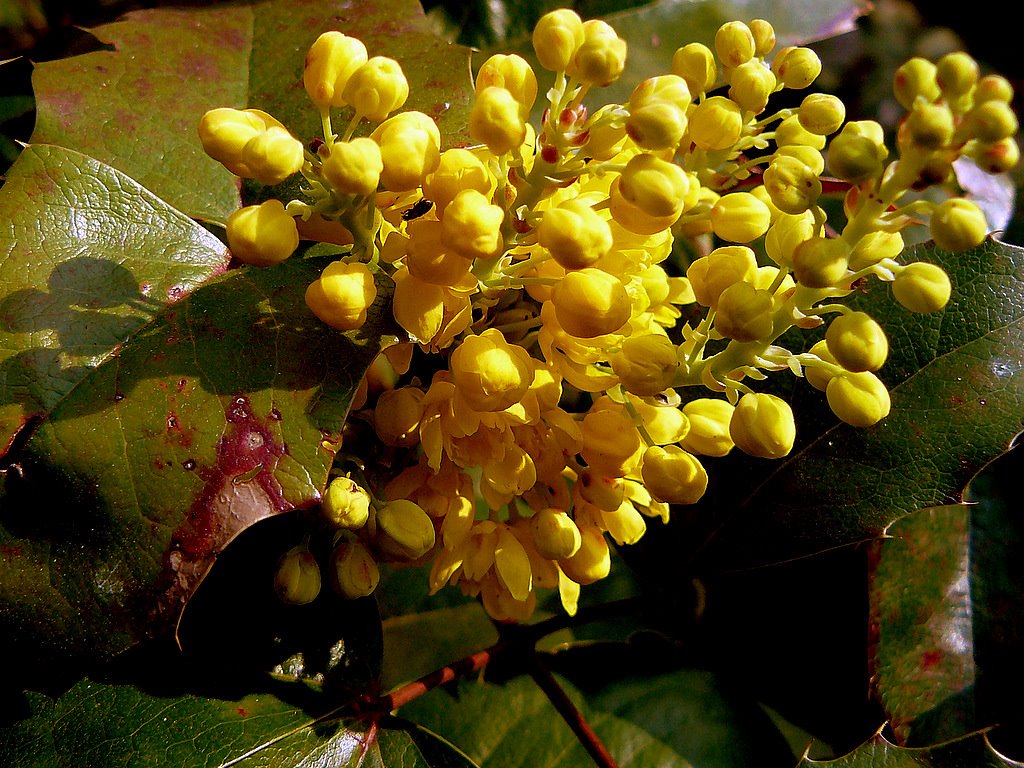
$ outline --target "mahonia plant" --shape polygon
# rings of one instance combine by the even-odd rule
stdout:
[[[717,31],[713,49],[695,42],[674,52],[671,72],[642,81],[624,103],[587,108],[584,97],[620,78],[628,47],[611,26],[564,9],[543,15],[532,34],[537,59],[552,77],[539,127],[528,121],[539,92],[537,73],[518,55],[492,55],[477,71],[468,134],[477,145],[444,149],[436,122],[418,111],[399,112],[410,92],[400,65],[337,30],[316,39],[305,60],[304,86],[321,117],[324,135],[306,147],[278,121],[260,110],[215,109],[204,115],[198,131],[206,152],[235,174],[272,185],[301,172],[304,198],[243,207],[227,220],[227,240],[236,259],[257,266],[276,264],[296,251],[303,225],[341,224],[352,248],[307,288],[306,303],[319,320],[343,332],[361,328],[384,280],[393,283],[392,315],[409,338],[384,349],[355,394],[350,432],[372,435],[357,458],[347,444],[322,501],[323,516],[335,532],[328,581],[339,594],[354,598],[374,592],[381,562],[429,564],[432,590],[455,583],[499,621],[530,618],[538,589],[557,589],[566,612],[575,613],[581,588],[610,573],[609,538],[620,545],[638,542],[652,517],[668,521],[671,506],[697,503],[710,483],[704,460],[737,450],[766,460],[784,458],[794,446],[796,425],[790,404],[757,388],[770,372],[786,371],[822,391],[837,418],[858,428],[873,425],[890,413],[890,394],[876,374],[888,356],[886,333],[872,317],[841,302],[870,278],[888,282],[898,303],[916,314],[942,310],[952,287],[942,268],[926,262],[900,263],[905,227],[926,221],[938,247],[954,251],[979,246],[989,231],[981,209],[955,192],[954,161],[967,156],[989,173],[1006,172],[1019,160],[1011,86],[999,75],[980,76],[978,64],[964,53],[908,61],[895,76],[895,94],[906,111],[891,153],[877,121],[848,121],[837,97],[810,92],[795,109],[768,110],[773,93],[810,88],[822,68],[816,53],[806,47],[777,47],[768,21],[728,22]],[[283,555],[276,586],[285,601],[308,602],[320,591],[320,571],[307,546]],[[845,223],[834,231],[819,203],[825,174],[846,184]],[[804,353],[777,343],[790,328],[813,329],[828,323],[824,338]],[[670,257],[677,238],[717,243],[682,271]],[[916,194],[929,186],[948,190],[942,203]],[[344,106],[352,116],[340,135],[331,120]],[[760,265],[750,244],[762,240],[767,262]],[[353,137],[364,120],[374,125],[368,136]]]

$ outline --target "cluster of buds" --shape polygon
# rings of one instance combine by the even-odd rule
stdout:
[[[431,587],[457,584],[498,620],[526,620],[535,608],[537,588],[556,589],[567,612],[576,611],[580,588],[609,574],[610,543],[635,544],[654,517],[667,522],[671,505],[694,504],[707,490],[710,464],[735,449],[765,459],[782,459],[793,448],[797,427],[788,402],[757,389],[770,371],[788,371],[822,390],[838,419],[861,428],[876,424],[890,412],[889,392],[876,374],[889,354],[885,332],[873,318],[840,302],[870,278],[890,283],[896,300],[912,313],[941,311],[950,296],[950,279],[933,263],[900,263],[903,228],[926,220],[939,247],[956,251],[981,244],[989,229],[978,206],[958,195],[937,204],[915,194],[929,185],[953,186],[952,161],[967,155],[988,172],[1004,172],[1018,160],[1010,86],[999,76],[980,77],[976,63],[960,52],[933,64],[914,58],[896,76],[896,93],[907,110],[892,161],[879,124],[847,121],[840,99],[812,92],[796,107],[770,111],[773,93],[809,88],[822,68],[816,53],[802,46],[777,49],[773,27],[764,20],[723,24],[711,48],[695,42],[674,52],[671,72],[640,82],[626,103],[587,108],[587,95],[621,76],[627,45],[607,23],[558,9],[541,18],[532,36],[538,60],[553,76],[539,127],[529,124],[539,85],[533,68],[518,55],[493,55],[478,69],[468,131],[476,146],[444,149],[435,121],[418,111],[399,112],[410,90],[399,65],[336,31],[316,40],[306,60],[304,84],[323,121],[323,137],[307,150],[271,117],[255,110],[213,109],[199,126],[205,150],[233,172],[273,183],[296,171],[305,178],[304,199],[245,207],[228,220],[227,239],[237,259],[257,266],[276,263],[296,250],[301,222],[336,221],[351,237],[351,251],[327,267],[305,294],[311,312],[339,331],[360,328],[382,280],[393,283],[393,315],[408,337],[384,351],[357,393],[351,419],[372,436],[359,462],[343,457],[321,505],[334,537],[330,582],[345,597],[368,595],[379,581],[378,562],[430,564]],[[845,224],[833,230],[819,202],[825,172],[846,184]],[[791,351],[778,342],[789,329],[815,329],[829,322],[824,338],[806,351]],[[285,587],[317,567],[301,549],[282,559]],[[677,237],[707,244],[700,257],[684,265],[672,251]],[[340,137],[331,129],[332,110],[348,107],[352,116]],[[300,603],[318,591],[317,587],[281,594]],[[375,124],[367,137],[352,138],[364,119]]]

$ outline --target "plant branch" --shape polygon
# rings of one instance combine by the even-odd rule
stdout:
[[[529,672],[532,678],[545,694],[599,768],[618,768],[618,764],[607,748],[576,706],[538,656],[534,655],[531,660]]]

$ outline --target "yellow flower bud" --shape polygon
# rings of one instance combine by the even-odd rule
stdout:
[[[606,409],[587,412],[582,424],[582,456],[590,467],[601,474],[623,477],[636,468],[641,459],[644,446],[635,425],[630,417],[621,410]]]
[[[642,81],[634,89],[626,106],[630,114],[626,124],[626,132],[641,149],[656,151],[676,147],[685,132],[687,125],[686,113],[691,101],[690,91],[685,80],[676,75],[662,75]]]
[[[439,217],[443,217],[444,210],[454,197],[463,189],[473,189],[488,197],[492,193],[494,183],[485,166],[475,154],[463,148],[451,148],[441,154],[438,165],[432,173],[427,176],[423,186],[423,191],[426,198],[434,202]]]
[[[723,291],[732,284],[743,281],[752,283],[756,277],[757,269],[756,259],[752,250],[745,246],[725,246],[714,250],[707,256],[698,258],[691,264],[686,273],[697,301],[704,306],[715,308]]]
[[[688,419],[680,408],[656,401],[652,402],[656,398],[644,399],[631,398],[634,407],[654,444],[665,445],[678,442],[685,437],[690,427]]]
[[[813,236],[816,229],[813,211],[807,210],[799,214],[782,214],[778,216],[766,235],[765,240],[765,249],[769,257],[780,266],[791,267],[794,252],[799,245]]]
[[[775,141],[778,148],[782,148],[795,145],[812,147],[818,150],[824,149],[826,142],[825,137],[813,133],[804,128],[797,113],[786,118],[780,122],[775,131]]]
[[[573,10],[563,8],[549,12],[539,19],[532,33],[532,43],[539,61],[544,68],[554,72],[562,72],[567,70],[577,51],[584,41],[583,20]]]
[[[629,160],[620,177],[619,191],[626,200],[639,208],[651,217],[677,217],[682,212],[690,187],[690,180],[685,171],[677,165],[660,159],[653,155],[644,153],[636,155]]]
[[[1016,134],[1018,127],[1018,120],[1010,105],[1002,101],[990,100],[977,105],[967,114],[967,120],[972,136],[980,141],[990,143],[1011,137]]]
[[[729,431],[729,427],[735,407],[725,400],[709,398],[699,398],[686,403],[682,409],[689,422],[689,430],[680,443],[683,449],[695,454],[716,457],[725,456],[733,449],[734,443]]]
[[[641,472],[645,487],[657,501],[676,504],[694,504],[705,494],[708,483],[708,474],[698,458],[675,445],[669,445],[665,447],[653,446],[646,449]]]
[[[901,254],[905,246],[902,236],[899,232],[887,232],[875,231],[861,237],[851,251],[849,257],[849,268],[858,271],[872,265],[876,264],[883,259],[895,259]]]
[[[685,80],[692,95],[696,96],[710,91],[715,85],[717,78],[717,67],[713,52],[706,46],[699,43],[691,43],[678,49],[673,56],[672,63],[672,72]]]
[[[755,56],[764,57],[775,47],[776,41],[776,34],[774,28],[771,23],[763,19],[754,19],[748,24],[755,41]]]
[[[941,92],[948,97],[954,98],[968,94],[978,81],[980,73],[978,64],[971,56],[964,52],[959,51],[947,54],[940,59],[936,66],[936,81]]]
[[[947,145],[952,139],[955,127],[953,113],[946,104],[931,104],[918,100],[906,120],[906,133],[914,144],[925,149],[938,149]]]
[[[440,160],[440,133],[434,120],[423,113],[416,111],[406,111],[388,118],[373,131],[370,137],[380,145],[383,166],[381,182],[385,189],[398,192],[412,190],[421,185],[428,174],[436,169]]]
[[[760,60],[753,59],[736,67],[729,72],[730,88],[728,94],[730,99],[739,105],[743,110],[758,114],[764,111],[770,97],[775,90],[776,84],[776,76],[762,64]]]
[[[798,245],[793,255],[793,272],[796,280],[807,287],[818,288],[827,288],[835,285],[844,278],[847,272],[849,248],[841,238],[829,238],[816,236],[805,241]]]
[[[646,523],[643,517],[631,501],[627,498],[617,509],[608,511],[600,511],[599,516],[601,524],[618,545],[631,545],[637,543],[643,536],[646,531]]]
[[[467,275],[472,266],[472,260],[464,257],[449,248],[442,242],[443,228],[441,222],[426,219],[409,222],[407,229],[409,237],[406,247],[406,265],[410,273],[416,278],[432,284],[449,287],[454,286]]]
[[[374,122],[381,122],[393,111],[401,107],[409,96],[409,85],[397,61],[383,56],[376,56],[369,59],[353,72],[345,85],[343,92],[343,100],[354,108],[357,114]]]
[[[872,372],[860,372],[837,375],[830,380],[826,389],[826,395],[830,408],[842,421],[856,427],[864,427],[873,425],[889,414],[891,404],[889,393],[885,386]]]
[[[880,126],[872,121],[854,121],[846,124],[840,134],[832,140],[828,153],[828,167],[835,176],[852,184],[857,184],[877,176],[882,172],[883,162],[889,153],[880,137]]]
[[[622,477],[604,475],[592,469],[587,469],[580,473],[575,488],[585,501],[599,509],[609,511],[617,509],[621,504],[624,498],[625,482]]]
[[[274,590],[283,602],[295,605],[309,604],[319,595],[321,584],[320,570],[311,552],[305,546],[298,546],[286,552],[279,560],[274,580]]]
[[[809,384],[816,389],[822,392],[826,391],[828,383],[836,374],[822,366],[809,364],[804,366],[804,375]],[[824,339],[815,343],[808,352],[814,355],[824,362],[839,365],[828,347],[827,343]]]
[[[415,277],[406,269],[400,269],[394,274],[395,288],[393,299],[393,314],[396,321],[417,343],[426,344],[433,341],[442,328],[446,311],[445,300],[446,296],[444,287],[428,283]]]
[[[370,497],[366,490],[349,477],[335,477],[326,489],[322,502],[322,511],[327,521],[335,527],[356,530],[363,527],[367,521],[369,515]]]
[[[371,595],[379,583],[380,572],[376,561],[366,547],[357,542],[345,542],[338,545],[331,554],[331,584],[336,593],[347,599],[354,599]]]
[[[492,257],[498,254],[503,242],[501,227],[504,217],[504,212],[499,206],[491,204],[488,198],[474,189],[465,189],[458,193],[445,210],[442,220],[442,243],[467,259]]]
[[[663,391],[671,386],[679,365],[676,347],[668,338],[660,334],[649,333],[627,337],[619,351],[613,354],[610,362],[614,371],[627,391],[642,396],[653,396]]]
[[[737,282],[725,289],[719,298],[714,324],[715,329],[725,337],[742,342],[746,342],[770,338],[773,326],[773,296],[768,290],[758,290],[748,282]]]
[[[433,548],[435,541],[435,530],[432,520],[418,504],[406,499],[398,499],[389,502],[376,512],[376,520],[381,548],[387,553],[400,558],[414,560],[420,558]]]
[[[920,57],[913,57],[903,64],[897,69],[894,78],[894,93],[898,102],[907,110],[911,110],[916,99],[921,96],[925,102],[931,103],[937,100],[940,95],[940,90],[937,80],[937,68],[932,62]]]
[[[798,114],[799,123],[809,132],[820,136],[827,136],[839,130],[846,116],[845,106],[839,98],[828,94],[808,94],[801,103]]]
[[[205,152],[213,159],[225,165],[231,172],[247,178],[252,175],[242,163],[242,151],[248,142],[266,129],[266,125],[257,112],[227,108],[218,108],[205,112],[198,125],[198,133]]]
[[[771,213],[768,207],[754,195],[744,192],[735,192],[724,195],[715,203],[710,212],[711,225],[715,234],[725,240],[738,243],[748,243],[765,234],[771,223]]]
[[[562,560],[573,556],[580,548],[582,541],[579,528],[565,511],[551,508],[545,508],[536,513],[530,520],[530,529],[536,549],[542,557],[553,560]]]
[[[998,75],[986,75],[979,80],[973,93],[973,97],[975,105],[992,100],[1010,103],[1014,95],[1014,89],[1007,79]]]
[[[377,190],[383,165],[380,147],[373,139],[363,137],[351,140],[335,142],[330,149],[330,153],[322,162],[322,172],[325,178],[338,193],[362,196],[373,194]]]
[[[909,311],[922,314],[937,311],[945,307],[951,295],[951,284],[947,273],[936,265],[925,262],[913,262],[903,267],[897,274],[892,284],[892,292],[898,303]]]
[[[407,386],[383,392],[378,398],[373,414],[373,421],[376,434],[385,445],[406,448],[415,446],[419,441],[419,428],[424,408],[423,402],[424,392],[417,387]]]
[[[938,205],[932,214],[929,224],[930,232],[937,246],[948,251],[961,251],[981,245],[988,233],[988,224],[982,211],[976,204],[963,198],[949,198]]]
[[[358,262],[350,263],[340,260],[326,266],[319,279],[310,284],[305,295],[306,304],[321,321],[340,330],[353,330],[362,326],[366,319],[368,309],[376,297],[376,288],[373,276],[366,265]]]
[[[528,62],[518,55],[494,54],[481,65],[475,80],[475,89],[478,93],[485,88],[493,86],[502,87],[509,91],[520,105],[524,118],[528,116],[537,95],[538,87],[536,76]]]
[[[559,561],[559,566],[566,576],[578,584],[585,585],[593,583],[606,577],[610,571],[610,550],[602,531],[594,525],[585,525],[580,528],[581,546],[573,556]]]
[[[756,48],[756,44],[753,34],[748,26],[740,21],[731,21],[720,26],[716,33],[714,42],[716,54],[725,67],[737,67],[753,58]]]
[[[571,63],[566,71],[584,82],[602,87],[607,86],[619,78],[624,68],[627,50],[627,43],[619,37],[611,26],[599,19],[591,19],[583,22],[583,42],[576,51]]]
[[[310,48],[305,59],[303,79],[305,88],[311,99],[321,109],[344,106],[346,102],[342,97],[345,86],[354,71],[364,64],[368,58],[366,48],[360,40],[344,35],[337,31],[329,31],[320,35]]]
[[[242,150],[241,161],[255,179],[262,184],[273,185],[283,182],[286,178],[299,171],[304,161],[304,152],[302,144],[283,127],[271,126],[248,141]]]
[[[855,311],[840,315],[832,321],[826,333],[826,340],[828,348],[838,363],[851,372],[876,371],[884,364],[888,354],[888,342],[884,331],[876,321],[864,312]]]
[[[781,50],[772,63],[772,68],[786,88],[795,89],[804,89],[810,86],[821,72],[822,66],[820,59],[814,51],[805,47],[792,47]]]
[[[776,207],[782,212],[795,215],[800,214],[816,205],[822,189],[820,180],[811,168],[793,156],[778,154],[773,159],[763,174],[763,184]]]
[[[507,343],[499,330],[491,328],[478,335],[467,336],[451,355],[450,369],[459,394],[474,410],[486,412],[502,411],[519,402],[533,381],[533,366],[528,352],[520,346]]]
[[[762,458],[777,459],[788,455],[792,449],[795,439],[795,423],[792,411],[788,403],[776,396],[763,393],[747,393],[742,396],[733,413],[730,423],[730,434],[736,446],[747,454]]]
[[[1020,149],[1015,139],[1007,138],[993,143],[973,142],[968,145],[968,153],[983,171],[993,174],[1005,173],[1013,169],[1018,165],[1020,158]]]
[[[689,117],[689,134],[691,139],[697,146],[706,151],[724,150],[733,147],[739,139],[743,130],[743,118],[740,106],[728,98],[720,96],[711,96],[696,106]]]
[[[506,88],[491,86],[477,92],[469,119],[469,133],[473,139],[486,145],[493,154],[501,155],[520,147],[526,139],[526,125],[519,102]]]
[[[593,338],[618,331],[629,319],[631,312],[631,302],[623,284],[618,278],[597,268],[586,268],[568,272],[553,290],[551,300],[558,324],[570,335],[580,338]]]
[[[271,266],[288,258],[299,245],[299,236],[294,218],[286,212],[284,205],[278,199],[270,199],[259,205],[246,206],[232,213],[226,223],[226,232],[229,246],[233,256],[244,263],[256,266]]]
[[[567,270],[589,267],[609,252],[613,244],[612,232],[606,220],[581,198],[572,198],[545,212],[537,229],[538,243],[551,253],[557,263]]]
[[[675,223],[679,215],[675,212],[661,216],[654,216],[626,198],[621,189],[622,175],[613,179],[609,192],[609,208],[613,220],[623,229],[631,233],[642,235],[651,235],[664,231]],[[696,186],[699,195],[700,186],[688,177],[690,188],[682,199],[683,210],[693,202],[692,191]],[[649,191],[654,192],[663,191],[663,185]],[[636,184],[631,192],[637,192]]]

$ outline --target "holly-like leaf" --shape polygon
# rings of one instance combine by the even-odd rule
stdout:
[[[875,636],[872,651],[874,672],[873,681],[899,743],[935,743],[955,738],[975,729],[974,685],[976,676],[972,615],[970,549],[970,509],[962,504],[921,510],[897,521],[887,532],[892,537],[878,543],[871,576],[871,613]]]
[[[355,768],[369,765],[384,768],[474,768],[473,763],[449,743],[422,728],[390,717],[373,726],[353,720],[343,720],[330,712],[316,717],[288,699],[302,694],[284,687],[274,692],[220,698],[186,694],[168,694],[150,688],[85,679],[57,698],[29,692],[7,722],[0,720],[0,751],[8,768],[23,768],[74,764],[83,768],[107,768],[113,764],[134,768],[224,767],[238,764],[248,767],[310,766],[329,765],[333,768]]]
[[[198,285],[224,272],[230,256],[220,241],[123,174],[76,152],[44,144],[28,147],[8,173],[0,194],[0,367],[0,453],[5,453],[18,432],[31,420],[46,416],[91,370],[112,357],[123,342]]]
[[[244,528],[270,515],[315,504],[323,488],[353,392],[389,328],[381,314],[390,297],[382,285],[375,311],[362,330],[344,335],[320,323],[305,306],[304,291],[328,260],[296,256],[274,269],[238,269],[211,280],[224,269],[224,251],[205,233],[117,172],[66,150],[33,147],[20,158],[10,181],[0,191],[0,209],[19,210],[0,247],[7,255],[0,273],[9,291],[2,300],[9,356],[5,362],[9,432],[33,416],[32,429],[22,431],[0,507],[0,645],[27,658],[114,654],[142,637],[173,627],[183,606],[221,550]],[[36,288],[21,282],[19,266],[32,273]],[[44,224],[43,240],[30,225],[35,215]],[[33,252],[51,255],[35,265]]]
[[[697,568],[710,570],[776,562],[879,536],[895,519],[918,509],[959,501],[967,482],[984,466],[1004,452],[1021,429],[1024,410],[1024,297],[1018,287],[1024,279],[1024,249],[989,240],[974,250],[953,254],[923,244],[905,254],[908,261],[923,259],[937,263],[949,273],[953,284],[952,300],[944,310],[928,315],[911,315],[896,304],[885,284],[871,283],[866,293],[853,298],[849,305],[873,315],[888,331],[891,354],[880,375],[892,394],[891,415],[873,427],[857,428],[838,423],[826,408],[824,395],[794,377],[776,373],[769,384],[788,399],[797,417],[797,445],[789,457],[773,462],[733,454],[721,460],[708,460],[709,492],[700,504],[680,510],[665,536],[644,538],[636,554],[626,556],[643,570],[659,563],[678,563],[679,555],[688,551]],[[796,336],[795,344],[809,342]]]
[[[456,744],[481,768],[524,768],[536,766],[584,766],[592,763],[583,747],[540,689],[528,678],[516,678],[502,685],[477,682],[462,682],[455,695],[443,690],[436,690],[401,709],[401,714]],[[691,764],[668,745],[653,735],[646,726],[583,703],[577,691],[569,691],[584,719],[591,725],[621,767],[690,768]]]
[[[1018,653],[1024,607],[1017,555],[1024,533],[1012,501],[1017,492],[1023,456],[1017,448],[988,467],[968,488],[972,504],[922,510],[898,521],[887,532],[893,537],[877,543],[871,582],[874,684],[899,743],[916,746],[938,743],[981,728],[1019,719],[1023,714],[1017,693],[1024,671]]]
[[[174,207],[193,217],[222,222],[240,203],[238,180],[203,153],[195,128],[204,112],[222,106],[259,108],[276,116],[305,142],[320,133],[320,116],[302,88],[303,63],[309,46],[323,30],[338,29],[363,40],[372,55],[387,55],[400,61],[410,83],[410,98],[404,108],[420,110],[436,118],[447,145],[463,143],[470,92],[468,50],[437,39],[416,0],[396,0],[388,3],[297,0],[274,0],[201,8],[163,8],[135,11],[117,22],[90,30],[109,49],[39,64],[32,76],[39,113],[33,141],[75,148],[128,174]]]
[[[993,748],[986,735],[982,733],[936,746],[923,748],[904,748],[896,746],[879,734],[848,755],[832,760],[817,761],[806,758],[800,761],[798,768],[812,768],[817,765],[826,768],[1016,768],[1024,764],[1003,756]]]

